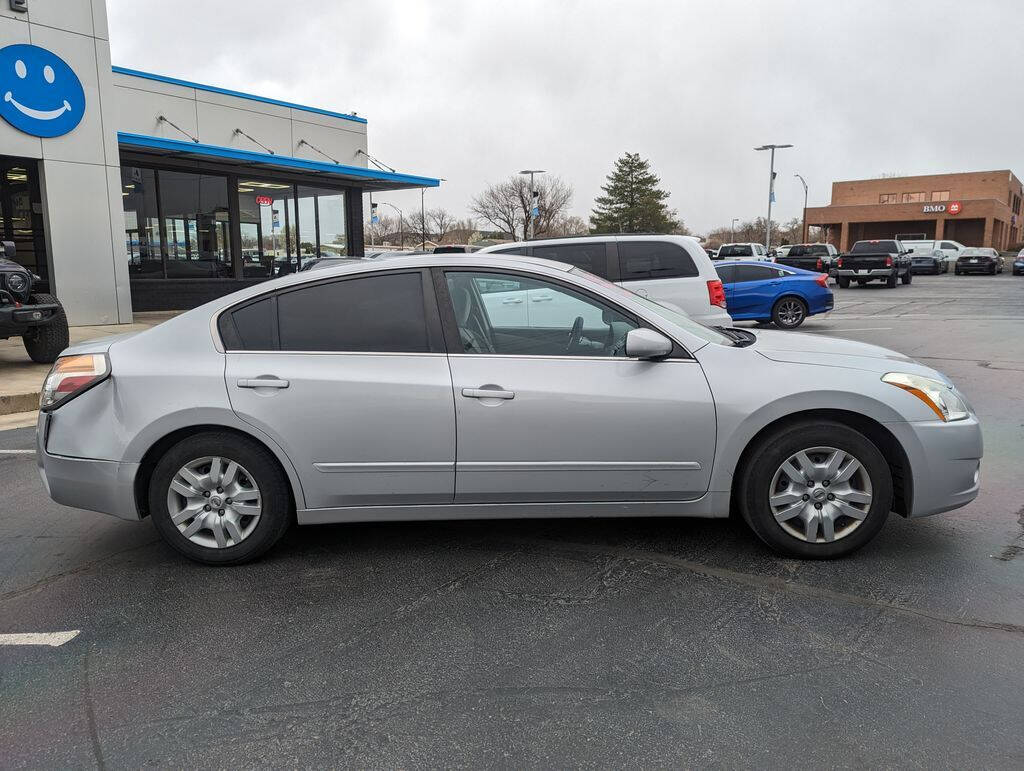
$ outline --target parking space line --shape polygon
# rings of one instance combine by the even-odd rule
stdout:
[[[0,449],[0,454],[35,454],[36,451],[33,449]]]
[[[0,634],[0,645],[33,645],[59,647],[73,639],[79,635],[80,630],[70,630],[70,631],[46,633],[32,633]]]
[[[834,332],[837,333],[841,333],[865,331],[874,331],[891,330],[891,327],[876,327],[874,328],[851,328],[831,329],[813,330],[821,332],[828,333]],[[811,329],[806,331],[812,331]]]

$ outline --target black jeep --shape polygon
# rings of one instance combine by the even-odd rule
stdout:
[[[0,339],[20,336],[31,359],[40,363],[53,363],[63,349],[69,345],[69,330],[64,309],[55,296],[42,293],[33,293],[33,285],[41,279],[13,260],[16,245],[10,241],[3,241],[3,254],[0,258]]]

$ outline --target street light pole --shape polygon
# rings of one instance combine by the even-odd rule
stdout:
[[[388,202],[380,202],[385,205],[389,206],[399,213],[399,233],[400,241],[399,248],[404,250],[404,216],[402,210],[393,204]]]
[[[530,169],[518,172],[522,175],[529,175],[530,179],[530,197],[528,221],[528,225],[527,240],[533,239],[534,233],[534,212],[536,201],[536,192],[534,186],[534,175],[545,173],[545,170]]]
[[[731,241],[735,243],[735,225],[739,220],[739,218],[732,218],[730,229]]]
[[[765,244],[766,250],[770,250],[771,228],[771,214],[774,195],[774,157],[776,149],[782,149],[794,147],[792,144],[769,144],[754,148],[757,151],[769,150],[771,159],[770,164],[769,191]]]
[[[806,243],[809,239],[807,231],[806,212],[808,200],[808,186],[806,180],[798,173],[793,175],[800,180],[804,188],[805,196],[803,211],[802,230],[802,242]]]

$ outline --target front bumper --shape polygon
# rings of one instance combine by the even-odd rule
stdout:
[[[965,420],[952,422],[930,421],[885,424],[900,442],[908,456],[912,472],[913,497],[909,517],[914,518],[946,512],[966,505],[977,497],[980,485],[980,464],[983,454],[983,444],[981,428],[976,416],[972,414]]]
[[[109,514],[127,520],[137,520],[141,518],[135,501],[134,484],[139,464],[122,462],[71,457],[49,454],[45,447],[50,414],[41,412],[37,422],[37,464],[44,487],[51,498],[56,502],[67,506]]]
[[[11,302],[0,304],[0,327],[11,327],[22,328],[38,326],[47,324],[60,309],[59,304],[49,304],[27,305]]]

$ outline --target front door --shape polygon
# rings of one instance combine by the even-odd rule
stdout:
[[[455,418],[450,375],[433,301],[425,303],[423,285],[427,270],[327,280],[283,291],[244,305],[222,315],[219,324],[227,348],[226,385],[232,407],[239,417],[269,434],[286,452],[300,476],[307,509],[452,502],[455,473]]]
[[[625,358],[624,337],[641,321],[607,302],[556,282],[505,272],[447,270],[437,283],[449,321],[449,355],[455,395],[457,434],[456,502],[684,501],[702,496],[708,488],[715,445],[716,423],[711,394],[700,365],[690,357],[653,362]]]

